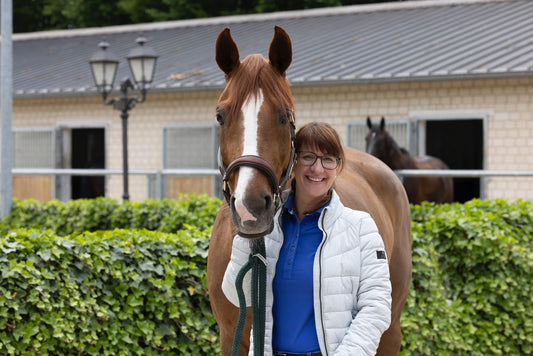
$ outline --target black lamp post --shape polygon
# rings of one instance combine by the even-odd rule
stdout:
[[[143,36],[136,39],[139,46],[130,51],[127,57],[131,73],[133,74],[133,81],[127,77],[120,83],[120,98],[107,99],[108,94],[112,91],[115,77],[119,62],[116,56],[107,50],[109,43],[103,41],[98,44],[100,48],[91,58],[89,62],[92,70],[93,78],[98,91],[102,94],[104,105],[113,105],[114,109],[121,111],[123,148],[123,200],[129,200],[128,185],[128,158],[127,135],[127,120],[129,116],[129,110],[133,109],[137,103],[145,102],[147,90],[147,84],[152,82],[155,70],[155,65],[158,57],[156,53],[152,48],[145,46],[146,40]],[[138,88],[141,90],[141,98],[135,96],[130,98],[128,96],[128,90]]]

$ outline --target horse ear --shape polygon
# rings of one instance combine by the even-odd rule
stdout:
[[[384,117],[382,117],[380,123],[380,129],[383,131],[385,127],[385,121]]]
[[[285,75],[285,73],[292,61],[292,43],[290,37],[283,28],[276,26],[274,28],[275,32],[269,48],[269,59],[271,64],[281,75]]]
[[[226,27],[225,29],[221,31],[216,40],[215,59],[220,69],[227,75],[228,75],[240,65],[240,61],[238,48],[236,44],[232,38],[230,33],[230,29]]]
[[[370,117],[367,117],[366,124],[367,122],[367,127],[370,129],[372,129],[372,123]]]

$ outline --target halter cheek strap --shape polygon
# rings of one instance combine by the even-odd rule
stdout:
[[[270,164],[260,156],[252,155],[246,155],[239,157],[230,163],[227,168],[224,166],[221,155],[220,147],[218,151],[218,161],[219,169],[221,173],[223,181],[223,189],[224,196],[228,204],[230,204],[231,195],[228,182],[232,173],[238,168],[242,166],[246,166],[258,169],[264,173],[269,178],[274,196],[274,201],[276,209],[280,206],[281,200],[281,193],[290,176],[294,164],[295,154],[295,122],[293,114],[290,112],[289,119],[290,126],[291,148],[290,157],[288,165],[280,182],[279,183],[274,170]]]

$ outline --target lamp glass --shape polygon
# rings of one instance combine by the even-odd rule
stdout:
[[[94,80],[95,83],[98,88],[107,91],[111,90],[113,85],[118,65],[118,62],[110,61],[91,61],[91,67]]]
[[[131,72],[132,72],[135,82],[143,85],[152,82],[153,78],[156,60],[156,57],[129,57],[128,60]]]

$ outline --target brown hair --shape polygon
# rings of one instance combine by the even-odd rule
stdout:
[[[296,135],[296,141],[295,146],[296,152],[299,152],[303,146],[319,149],[322,153],[332,155],[341,158],[341,170],[344,165],[345,158],[344,151],[341,140],[336,130],[330,125],[324,122],[312,122],[305,125],[299,129]]]

